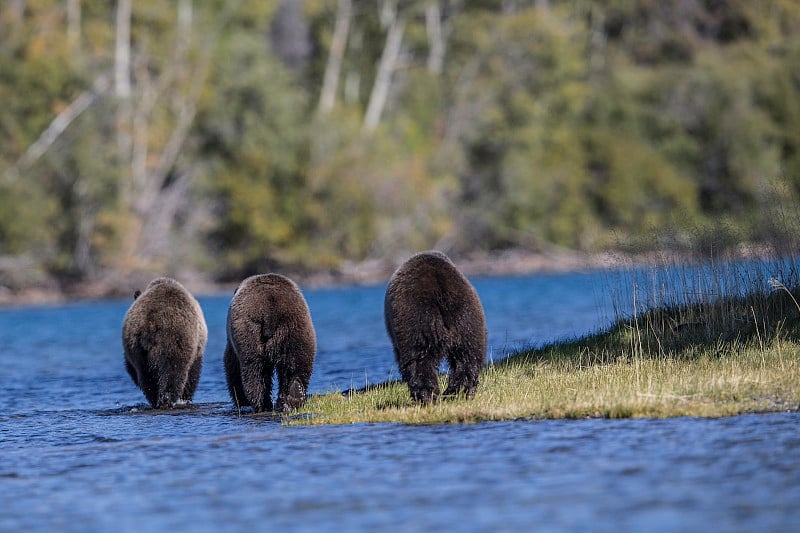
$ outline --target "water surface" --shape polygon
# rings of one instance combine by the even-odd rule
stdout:
[[[542,421],[415,427],[387,424],[317,427],[285,427],[270,416],[237,416],[228,399],[222,364],[229,296],[199,298],[210,330],[202,377],[193,407],[168,413],[149,410],[124,370],[120,337],[122,319],[130,301],[88,302],[55,307],[0,310],[0,530],[129,531],[181,529],[204,531],[286,528],[293,530],[453,530],[509,531],[530,530],[706,530],[786,531],[800,526],[800,415],[793,413],[716,419]],[[604,275],[588,273],[473,279],[484,305],[489,329],[490,358],[498,359],[523,346],[584,334],[606,324]],[[315,394],[398,377],[382,318],[382,286],[305,290],[318,336],[318,354],[310,389]]]

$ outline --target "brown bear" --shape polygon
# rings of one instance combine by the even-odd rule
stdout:
[[[227,320],[227,343],[224,354],[224,366],[230,395],[237,407],[251,406],[255,412],[273,411],[272,393],[273,373],[277,373],[278,384],[277,409],[286,412],[303,405],[312,372],[316,349],[316,337],[308,306],[297,285],[287,277],[271,273],[252,276],[242,281],[236,290],[230,305]]]
[[[385,322],[402,378],[407,383],[412,398],[419,402],[430,402],[439,395],[438,368],[443,358],[447,359],[450,372],[448,386],[444,394],[451,395],[463,392],[468,398],[475,394],[479,372],[485,360],[487,334],[483,309],[477,293],[471,284],[444,253],[436,251],[417,253],[397,269],[388,283],[384,303]]]
[[[136,291],[133,303],[125,315],[122,331],[122,339],[125,356],[125,366],[134,383],[141,389],[152,407],[162,409],[174,407],[178,402],[191,400],[199,382],[203,355],[207,339],[207,327],[200,305],[184,286],[172,278],[161,277],[151,281],[143,292]]]

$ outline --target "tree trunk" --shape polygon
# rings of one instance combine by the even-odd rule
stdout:
[[[131,94],[130,73],[130,32],[132,0],[118,0],[116,16],[115,57],[115,93],[118,98],[129,98]]]
[[[444,34],[442,30],[440,6],[438,0],[433,0],[427,4],[425,12],[426,24],[426,29],[430,46],[427,64],[428,71],[437,75],[441,73],[443,65],[445,49]]]
[[[79,51],[80,45],[81,10],[80,0],[66,0],[67,28],[67,46],[72,57]]]
[[[381,0],[379,7],[379,21],[383,29],[389,28],[397,18],[397,0]]]
[[[177,31],[175,52],[176,62],[183,63],[184,57],[187,52],[191,42],[191,31],[193,12],[193,7],[192,0],[179,0],[177,11]]]
[[[117,155],[119,167],[121,171],[119,192],[121,206],[129,205],[132,194],[130,175],[126,173],[130,161],[132,145],[131,128],[132,105],[131,100],[130,61],[130,33],[132,0],[118,0],[116,16],[115,39],[114,86],[114,93],[117,99],[116,132]]]
[[[320,97],[319,108],[320,112],[327,113],[333,109],[335,102],[338,83],[347,41],[352,13],[352,7],[351,0],[339,0],[333,37],[324,76],[323,85]]]
[[[402,46],[402,41],[405,25],[405,19],[401,16],[396,16],[390,23],[386,41],[379,64],[378,70],[366,111],[363,126],[368,131],[372,131],[378,126],[388,97],[393,72],[397,63]]]

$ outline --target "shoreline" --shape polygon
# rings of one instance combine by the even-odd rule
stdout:
[[[697,254],[658,250],[642,253],[629,253],[614,251],[589,253],[555,248],[548,251],[531,252],[523,249],[511,249],[495,252],[475,253],[452,259],[458,269],[468,277],[524,275],[597,271],[702,261]],[[201,297],[229,294],[237,287],[237,282],[216,282],[209,277],[189,269],[176,272],[137,272],[129,274],[109,273],[96,280],[61,285],[52,279],[14,289],[0,283],[0,309],[64,304],[73,302],[130,298],[135,290],[142,289],[154,278],[163,275],[178,279],[193,295]],[[346,261],[336,268],[311,272],[296,271],[288,268],[272,270],[294,280],[303,289],[329,288],[380,284],[388,281],[395,269],[413,253],[405,253],[382,259],[368,259],[360,262]],[[769,247],[754,245],[742,245],[738,249],[726,251],[716,259],[744,259],[771,256]]]
[[[492,254],[476,254],[453,261],[467,277],[483,276],[525,275],[543,273],[561,273],[608,269],[631,264],[631,258],[612,253],[592,254],[565,251],[556,253],[534,253],[517,250],[510,250]],[[122,283],[115,283],[110,275],[107,279],[58,286],[52,282],[35,286],[13,289],[0,285],[0,309],[64,304],[73,302],[127,298],[136,288],[141,288],[159,274],[144,274],[138,273]],[[403,256],[392,260],[366,260],[362,262],[345,262],[335,270],[302,273],[276,270],[297,282],[302,289],[369,285],[387,282],[394,271],[407,257]],[[196,296],[203,297],[230,293],[235,289],[236,283],[219,283],[195,272],[168,274],[182,283]]]

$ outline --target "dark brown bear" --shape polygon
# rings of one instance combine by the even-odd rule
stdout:
[[[183,285],[173,279],[162,277],[151,281],[144,292],[136,292],[133,303],[127,312],[123,323],[122,336],[126,368],[135,384],[140,387],[149,402],[154,408],[163,409],[174,407],[178,402],[191,400],[199,382],[203,355],[207,338],[207,326],[199,304]]]
[[[438,368],[443,358],[447,359],[450,371],[449,384],[444,394],[452,395],[462,391],[469,398],[476,392],[479,372],[485,361],[486,343],[486,330],[483,309],[476,291],[445,254],[437,251],[417,253],[396,270],[389,282],[385,297],[385,322],[402,378],[408,385],[412,398],[419,402],[430,402],[439,395]]]
[[[316,350],[316,338],[308,306],[295,282],[279,274],[264,274],[252,276],[242,281],[235,292],[229,308],[227,323],[227,343],[224,355],[224,365],[228,387],[233,401],[238,407],[251,405],[255,412],[273,410],[272,393],[273,373],[277,372],[278,384],[277,409],[286,412],[303,405],[311,376]]]

